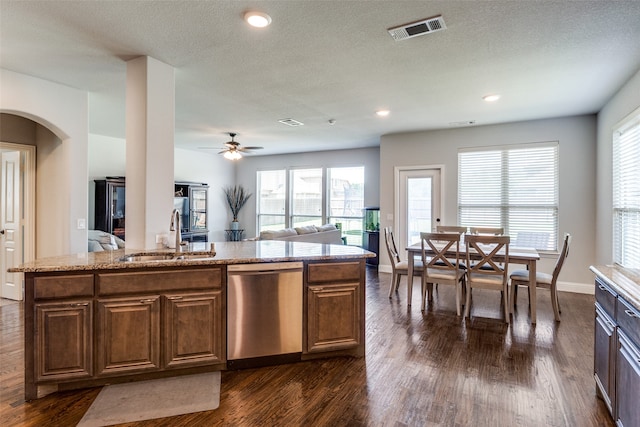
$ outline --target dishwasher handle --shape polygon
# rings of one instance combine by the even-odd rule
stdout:
[[[303,262],[275,262],[273,263],[264,263],[242,264],[232,264],[227,266],[227,270],[228,274],[245,274],[270,273],[290,271],[302,271],[303,267]]]

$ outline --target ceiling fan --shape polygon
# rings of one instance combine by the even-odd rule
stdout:
[[[230,160],[237,160],[242,158],[242,153],[247,153],[253,150],[263,149],[263,147],[257,146],[242,147],[239,145],[241,144],[234,140],[236,133],[228,133],[232,140],[225,143],[223,149],[217,154],[223,154],[224,157]]]

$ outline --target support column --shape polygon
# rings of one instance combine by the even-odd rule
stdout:
[[[168,232],[173,204],[174,182],[174,141],[175,119],[175,79],[173,67],[149,57],[140,57],[127,62],[126,101],[126,247],[136,249],[149,249],[156,248],[155,235]]]

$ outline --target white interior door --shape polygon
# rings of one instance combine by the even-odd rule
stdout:
[[[22,256],[20,222],[20,152],[16,151],[0,152],[1,162],[1,199],[2,205],[0,211],[0,275],[2,279],[0,297],[17,300],[22,300],[22,275],[18,273],[9,273],[5,270],[21,263]]]
[[[440,220],[441,212],[441,170],[437,168],[421,168],[419,169],[399,169],[397,176],[397,210],[396,214],[398,230],[398,249],[401,254],[406,253],[404,249],[411,244],[419,242],[421,232],[433,231]]]

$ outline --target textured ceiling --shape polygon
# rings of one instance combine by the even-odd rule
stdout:
[[[224,133],[237,131],[240,144],[265,146],[260,154],[269,154],[376,146],[384,134],[451,127],[450,122],[474,121],[481,125],[597,112],[625,81],[640,69],[640,1],[395,1],[296,0],[274,1],[0,1],[0,67],[89,91],[90,133],[125,138],[125,61],[145,54],[176,68],[176,146],[195,149],[202,146],[219,147],[229,139]],[[447,30],[396,42],[388,35],[387,28],[442,14]],[[266,11],[273,19],[272,25],[263,29],[250,28],[241,19],[246,10]],[[277,122],[286,117],[305,123],[295,129]],[[484,103],[482,96],[493,92],[503,95],[497,103]],[[392,111],[387,118],[378,118],[373,112],[384,107]]]

